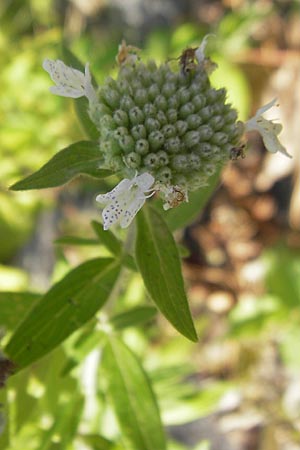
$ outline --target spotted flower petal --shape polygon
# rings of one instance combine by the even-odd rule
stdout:
[[[66,97],[77,98],[84,96],[86,96],[90,102],[94,102],[96,99],[96,94],[91,82],[91,75],[89,69],[89,64],[87,63],[85,67],[85,73],[65,65],[63,61],[59,60],[52,60],[46,59],[43,63],[43,67],[49,74],[56,85],[51,87],[50,91],[54,94]]]
[[[245,125],[245,130],[250,131],[257,130],[262,137],[266,149],[272,153],[276,153],[279,152],[291,158],[291,156],[280,142],[278,136],[282,129],[282,125],[266,119],[261,115],[274,106],[277,101],[275,97],[272,101],[260,108],[259,108],[254,117],[248,120]]]
[[[155,180],[151,174],[147,173],[143,173],[143,174],[136,176],[132,179],[124,179],[111,191],[105,194],[101,194],[96,197],[96,201],[105,206],[102,213],[104,230],[108,230],[113,225],[119,223],[122,229],[128,227],[137,213],[142,207],[149,196],[149,192]]]

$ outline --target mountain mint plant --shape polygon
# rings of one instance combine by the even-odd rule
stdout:
[[[244,156],[246,134],[254,130],[259,132],[268,151],[289,154],[277,139],[282,126],[263,117],[264,113],[276,104],[276,99],[260,108],[253,118],[244,123],[239,120],[237,112],[226,100],[226,88],[217,89],[212,86],[209,78],[216,65],[205,55],[207,40],[207,36],[198,47],[186,49],[176,58],[158,66],[153,60],[143,61],[140,50],[122,41],[117,57],[118,72],[115,78],[108,77],[100,87],[96,85],[88,64],[83,67],[69,50],[64,50],[64,58],[69,65],[60,60],[44,60],[43,67],[50,75],[55,85],[49,89],[54,94],[75,99],[75,108],[89,139],[74,143],[59,152],[38,171],[13,185],[12,190],[39,189],[60,186],[77,176],[84,174],[100,179],[113,175],[120,181],[113,189],[99,194],[96,199],[102,208],[102,223],[91,223],[98,239],[108,250],[111,256],[91,259],[71,270],[36,301],[31,309],[12,334],[4,350],[6,356],[0,366],[0,382],[4,381],[11,372],[20,370],[45,356],[76,331],[78,335],[71,360],[77,362],[95,347],[103,352],[101,362],[107,382],[107,390],[123,435],[135,450],[166,450],[166,441],[154,393],[138,359],[121,339],[122,329],[153,318],[155,309],[147,304],[150,298],[177,331],[190,340],[196,342],[197,336],[184,287],[179,253],[172,232],[188,224],[199,214],[217,183],[221,169],[227,162]],[[149,299],[144,294],[140,309],[126,310],[124,316],[114,309],[122,285],[124,269],[141,275]],[[85,346],[85,340],[90,333],[95,333],[95,337]],[[128,228],[128,232],[120,233],[120,228]],[[82,245],[83,240],[79,237],[77,244]],[[136,226],[128,227],[134,221]]]
[[[146,191],[156,192],[164,201],[164,209],[176,207],[182,202],[187,201],[189,193],[208,185],[211,176],[230,159],[234,159],[235,149],[239,148],[245,131],[257,130],[262,136],[267,149],[273,152],[279,151],[287,155],[286,149],[279,143],[277,136],[281,130],[281,125],[273,123],[260,116],[276,103],[276,99],[259,109],[256,115],[245,124],[238,120],[237,113],[226,101],[226,89],[215,89],[210,85],[209,74],[216,67],[205,55],[207,35],[199,47],[185,50],[179,58],[177,67],[167,62],[159,66],[152,60],[143,63],[138,55],[138,49],[122,42],[116,59],[119,65],[119,71],[116,79],[109,77],[96,91],[92,84],[88,63],[85,68],[85,74],[66,65],[61,61],[45,60],[43,66],[57,85],[50,88],[51,92],[58,95],[75,98],[86,96],[89,102],[88,113],[99,133],[99,151],[103,157],[102,167],[118,174],[123,180],[114,193],[114,200],[103,211],[104,230],[119,222],[121,227],[127,227],[144,203],[143,173],[147,181],[145,185]],[[103,204],[107,203],[106,195],[99,195],[96,200]],[[149,179],[154,182],[149,185]]]

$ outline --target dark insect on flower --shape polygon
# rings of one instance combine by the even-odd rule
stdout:
[[[7,378],[13,373],[15,368],[15,364],[10,360],[6,358],[4,358],[0,356],[0,388],[4,386]]]
[[[182,54],[177,58],[179,61],[180,66],[181,64],[182,71],[185,75],[186,74],[195,69],[197,64],[194,60],[197,60],[196,55],[196,50],[199,48],[195,47],[197,48],[188,48],[182,52]]]
[[[233,147],[230,151],[230,159],[235,161],[236,160],[240,158],[244,159],[246,157],[245,152],[245,144],[242,145],[238,147]]]

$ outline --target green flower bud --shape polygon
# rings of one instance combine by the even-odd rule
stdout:
[[[192,114],[187,117],[186,122],[188,126],[189,129],[194,130],[198,128],[202,123],[202,120],[200,116],[196,114]]]
[[[152,84],[149,89],[148,91],[148,95],[150,100],[154,101],[156,97],[160,94],[160,92],[159,88],[157,84]]]
[[[158,151],[156,154],[158,158],[159,164],[161,166],[165,166],[169,163],[169,159],[168,155],[165,151],[161,150],[162,151]]]
[[[121,109],[127,112],[133,108],[134,108],[135,104],[133,100],[130,96],[126,95],[125,95],[121,98],[120,105],[120,109]]]
[[[221,146],[227,143],[228,141],[228,135],[222,132],[218,132],[214,133],[211,139],[211,142],[217,145]]]
[[[150,133],[148,138],[150,146],[151,149],[154,150],[161,148],[164,142],[164,138],[163,134],[159,131],[154,131]]]
[[[205,158],[208,158],[212,156],[213,154],[213,146],[210,144],[206,142],[203,142],[197,146],[194,150],[196,152],[201,156]]]
[[[225,122],[222,116],[221,115],[217,115],[210,118],[209,125],[216,131],[221,130],[225,123]]]
[[[129,122],[128,116],[126,112],[122,110],[118,109],[120,110],[116,110],[113,115],[113,118],[116,124],[116,125],[121,126],[128,126]]]
[[[103,95],[106,103],[110,107],[115,109],[119,107],[120,103],[120,96],[118,92],[117,91],[110,88],[108,88],[103,91]]]
[[[195,108],[193,104],[194,103],[188,102],[181,107],[179,111],[179,115],[180,119],[185,119],[190,115],[194,113],[195,109]]]
[[[212,109],[210,105],[203,107],[199,113],[204,122],[211,118],[213,114],[213,110]]]
[[[160,129],[160,124],[157,120],[150,117],[151,118],[147,118],[145,122],[145,126],[148,132],[154,131]]]
[[[157,110],[155,106],[151,103],[146,103],[144,106],[143,111],[146,118],[153,117],[151,118],[155,118],[157,114]]]
[[[170,123],[175,123],[177,120],[177,110],[175,109],[171,109],[171,108],[167,110],[166,115],[169,122]]]
[[[191,98],[191,94],[188,88],[180,88],[180,89],[177,93],[177,98],[180,104],[183,105],[189,102],[190,98]]]
[[[159,167],[159,160],[157,154],[153,153],[149,153],[144,157],[143,162],[147,169],[151,169],[149,170],[155,169]]]
[[[162,90],[162,95],[167,98],[169,98],[173,96],[177,89],[175,84],[171,82],[167,82],[167,83],[163,85]]]
[[[147,140],[143,139],[140,139],[136,141],[135,150],[138,154],[142,155],[146,155],[148,153],[149,149],[149,143]]]
[[[128,154],[134,150],[135,146],[135,142],[133,138],[131,136],[127,135],[122,135],[118,140],[118,142],[124,153]]]
[[[180,140],[177,136],[167,139],[164,146],[167,152],[172,154],[177,153],[181,150],[181,142]]]
[[[168,124],[164,126],[161,131],[163,131],[162,132],[166,139],[167,138],[171,137],[176,136],[177,132],[176,127],[174,125]]]
[[[204,95],[202,94],[197,94],[192,98],[192,102],[194,106],[196,111],[198,111],[202,109],[206,104],[206,99]]]
[[[168,99],[168,108],[172,110],[177,110],[179,106],[179,102],[176,96],[172,96],[172,97]]]
[[[172,172],[170,168],[168,167],[161,167],[157,172],[155,177],[157,182],[160,182],[164,184],[169,184],[172,178]]]
[[[212,129],[207,125],[201,125],[198,129],[199,135],[200,133],[200,140],[203,141],[209,141],[213,135],[214,133]]]
[[[176,174],[174,177],[174,185],[176,185],[185,188],[187,184],[187,180],[186,176],[185,176],[181,174]]]
[[[139,140],[137,139],[142,139],[146,138],[147,134],[147,132],[145,126],[141,124],[139,124],[132,127],[131,131],[131,135],[132,135],[134,139]]]
[[[145,106],[148,101],[148,97],[147,92],[144,88],[139,88],[141,89],[137,89],[137,90],[135,93],[135,100],[138,106],[142,107],[141,108]]]
[[[183,139],[184,139],[184,143],[187,148],[190,148],[195,146],[199,143],[200,139],[200,135],[199,131],[198,131],[192,130],[194,131],[188,131],[185,135]]]
[[[200,156],[196,153],[193,152],[188,155],[189,165],[192,170],[199,170],[201,166],[201,160]]]
[[[128,168],[136,169],[140,167],[141,161],[141,155],[135,152],[131,152],[125,156],[124,159],[125,163]]]
[[[136,106],[132,108],[131,108],[129,112],[129,117],[132,125],[135,125],[140,124],[144,122],[144,114],[142,110],[138,107]]]
[[[165,111],[167,108],[167,101],[165,97],[161,95],[158,95],[154,101],[154,103],[158,110],[160,110]]]
[[[120,138],[126,135],[128,135],[128,129],[124,127],[118,127],[115,131],[114,129],[113,135],[116,140],[119,141]]]
[[[172,167],[179,172],[186,172],[190,170],[188,155],[180,154],[174,156],[171,162]]]
[[[188,129],[188,125],[187,122],[180,120],[178,121],[177,121],[175,125],[179,136],[183,136]]]
[[[166,116],[163,111],[158,111],[157,115],[156,117],[160,124],[162,126],[168,123],[167,117]]]
[[[118,91],[121,93],[119,94],[125,95],[123,94],[131,95],[133,94],[133,90],[129,82],[125,79],[122,79],[118,81]]]

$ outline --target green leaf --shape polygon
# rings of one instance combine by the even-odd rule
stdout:
[[[220,178],[221,168],[209,179],[209,185],[189,194],[189,202],[185,202],[181,204],[177,207],[164,211],[164,217],[171,230],[174,231],[178,229],[183,228],[191,223],[198,217],[215,190]]]
[[[95,140],[99,139],[99,132],[94,124],[91,120],[88,113],[88,101],[86,97],[82,97],[74,100],[74,105],[76,113],[83,130],[90,139]],[[62,48],[62,57],[65,63],[70,66],[83,72],[85,72],[85,66],[81,62],[67,47],[63,45]],[[94,78],[92,76],[92,82],[95,88],[97,84]]]
[[[78,436],[81,440],[94,450],[113,450],[114,446],[113,442],[108,440],[102,436],[94,434],[82,434]]]
[[[135,326],[148,321],[154,318],[157,312],[156,308],[149,306],[139,306],[114,316],[110,319],[110,323],[112,324],[115,329],[123,329],[129,327]]]
[[[116,256],[120,256],[122,252],[122,244],[120,240],[109,230],[104,230],[102,224],[96,221],[92,221],[92,226],[100,242],[106,246],[107,248],[112,254]]]
[[[143,450],[166,450],[166,445],[165,438],[157,404],[149,381],[147,376],[136,357],[118,338],[109,335],[103,354],[103,368],[108,384],[108,392],[113,404],[114,410],[118,419],[122,433],[122,437],[129,442],[134,449]]]
[[[63,237],[55,240],[54,242],[55,244],[64,245],[84,246],[90,246],[99,245],[99,241],[95,239],[83,238],[75,236],[65,236]]]
[[[148,206],[143,208],[137,217],[138,229],[137,227],[136,254],[137,263],[144,281],[146,287],[152,298],[160,310],[179,332],[192,341],[197,341],[197,337],[186,296],[181,270],[181,265],[177,247],[173,237],[167,225],[159,214],[155,209]]]
[[[0,292],[0,327],[10,330],[15,328],[22,318],[32,306],[37,299],[41,297],[41,295],[29,292]]]
[[[39,189],[55,187],[63,185],[77,176],[83,174],[98,178],[103,178],[112,175],[110,171],[105,169],[101,169],[102,159],[98,144],[91,141],[79,141],[60,151],[55,155],[43,166],[39,170],[10,187],[11,190],[20,190]]]
[[[20,369],[42,357],[56,347],[72,333],[93,317],[96,312],[101,308],[108,298],[118,276],[119,268],[111,258],[89,260],[71,271],[60,281],[51,288],[35,305],[12,336],[5,349],[5,353],[9,356]]]
[[[124,250],[122,242],[118,239],[116,237],[110,230],[104,230],[103,225],[96,221],[92,221],[92,226],[101,243],[105,245],[108,250],[114,255],[119,258],[121,257],[123,262],[126,267],[134,271],[137,270],[135,262],[132,256],[127,253],[122,254]]]

